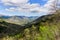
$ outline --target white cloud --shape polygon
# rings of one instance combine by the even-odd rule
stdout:
[[[55,11],[54,6],[56,6],[55,2],[56,4],[56,0],[48,0],[48,2],[43,6],[39,6],[41,5],[37,3],[35,4],[36,3],[32,4],[28,3],[29,0],[3,0],[1,1],[6,7],[6,5],[10,6],[18,6],[16,8],[12,7],[9,8],[8,10],[8,8],[5,10],[10,11],[17,11],[29,13],[32,12],[36,13],[35,12],[37,13],[44,12],[46,13],[53,12]],[[47,0],[43,0],[45,1]],[[53,10],[53,11],[52,12],[52,10]]]
[[[56,0],[50,0],[44,5],[44,9],[45,8],[49,10],[48,12],[55,12],[56,6]]]
[[[57,9],[60,9],[60,0],[57,0],[57,4],[55,5],[57,5]]]
[[[20,5],[16,8],[10,8],[5,10],[10,11],[8,10],[13,11],[14,10],[15,11],[26,12],[28,13],[33,11],[37,11],[37,13],[40,8],[40,5],[38,4],[32,4],[26,3],[28,4],[22,4]]]
[[[18,5],[27,3],[29,0],[1,0],[2,3],[4,3],[4,5],[16,5],[17,6]]]
[[[6,3],[13,3],[17,4],[22,3],[27,3],[29,1],[27,0],[1,0],[1,2]]]
[[[12,12],[17,10],[13,7],[12,7],[8,9],[4,9],[7,11],[11,11]]]

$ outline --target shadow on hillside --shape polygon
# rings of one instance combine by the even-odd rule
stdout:
[[[23,32],[25,28],[26,27],[15,24],[4,22],[0,22],[0,37],[3,37],[9,35],[10,36],[14,36],[15,35]]]

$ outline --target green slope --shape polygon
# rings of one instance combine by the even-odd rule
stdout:
[[[5,38],[5,40],[60,40],[60,12],[59,11],[55,12],[54,14],[44,15],[44,16],[42,16],[35,20],[36,20],[23,26],[17,25],[16,24],[8,23],[3,21],[2,22],[0,22],[0,28],[3,28],[0,31],[2,33],[3,32],[4,34],[8,34],[8,36],[4,37]],[[13,36],[9,36],[9,35],[13,35]],[[5,31],[5,30],[7,30]],[[15,34],[15,35],[14,35]],[[7,38],[7,39],[6,39]]]
[[[29,26],[30,28],[26,28],[24,31],[24,32],[27,32],[24,34],[25,36],[24,37],[26,37],[26,39],[25,40],[60,40],[60,12],[58,11],[53,14],[45,15],[44,16],[40,17],[34,21],[28,24],[28,25],[26,25],[27,27]],[[25,30],[27,30],[25,31]],[[28,36],[28,35],[30,35]],[[31,36],[29,37],[29,36]]]

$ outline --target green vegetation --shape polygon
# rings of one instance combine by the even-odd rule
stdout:
[[[60,40],[60,16],[59,12],[55,12],[55,14],[47,15],[41,17],[31,23],[24,26],[17,25],[15,24],[11,24],[4,21],[0,22],[0,35],[3,34],[3,35],[0,39],[3,40]],[[3,25],[4,25],[4,26],[3,27]],[[6,30],[7,30],[7,31],[6,32]],[[5,35],[5,36],[4,37],[4,35]]]

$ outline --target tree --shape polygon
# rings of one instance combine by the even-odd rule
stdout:
[[[24,40],[30,40],[30,30],[28,28],[24,30]]]

